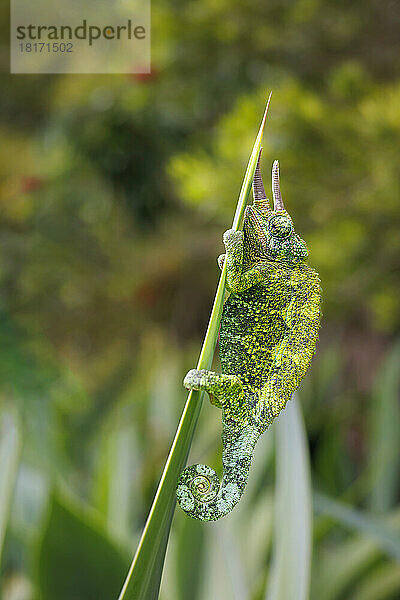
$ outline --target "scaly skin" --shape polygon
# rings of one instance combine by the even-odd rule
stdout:
[[[209,466],[193,465],[182,471],[177,488],[177,498],[182,509],[190,516],[205,521],[216,520],[227,514],[238,502],[246,485],[254,448],[258,439],[285,406],[305,374],[315,351],[320,321],[320,285],[318,274],[303,262],[308,254],[305,242],[296,235],[289,215],[284,209],[280,195],[278,166],[274,162],[273,175],[274,210],[270,209],[264,192],[258,164],[253,188],[255,203],[246,209],[243,232],[227,231],[224,235],[226,254],[219,257],[220,268],[227,260],[227,284],[230,295],[223,308],[220,333],[220,357],[223,374],[193,369],[185,377],[184,384],[188,389],[205,390],[215,406],[222,408],[223,476],[221,485],[217,475]]]

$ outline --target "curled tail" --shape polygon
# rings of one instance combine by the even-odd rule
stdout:
[[[250,425],[241,428],[224,426],[222,435],[223,447],[223,476],[221,485],[216,472],[206,465],[198,464],[189,466],[183,470],[179,479],[176,492],[178,501],[182,509],[191,517],[204,521],[214,521],[224,516],[233,509],[243,494],[246,485],[252,457],[255,445],[260,435],[259,429]]]

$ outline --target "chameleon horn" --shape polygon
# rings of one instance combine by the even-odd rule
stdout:
[[[254,205],[259,208],[268,211],[270,210],[269,204],[266,195],[261,175],[260,168],[260,159],[262,151],[262,148],[260,148],[256,166],[255,173],[253,181],[253,191]]]
[[[279,161],[275,160],[273,164],[272,171],[272,188],[274,204],[274,211],[284,211],[285,209],[282,198],[280,189],[279,166]]]

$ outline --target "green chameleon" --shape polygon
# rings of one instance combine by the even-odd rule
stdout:
[[[207,466],[199,464],[187,467],[181,474],[176,491],[179,505],[189,516],[205,521],[216,520],[226,515],[238,502],[244,491],[256,442],[285,406],[305,374],[316,348],[320,319],[321,288],[318,273],[305,263],[308,253],[306,243],[295,233],[291,217],[285,210],[280,191],[278,160],[273,163],[272,173],[273,211],[267,200],[260,172],[259,155],[253,183],[254,203],[246,208],[243,231],[227,230],[223,236],[226,252],[217,259],[220,267],[227,261],[227,286],[230,294],[223,307],[219,341],[222,375],[206,370],[190,369],[184,380],[184,386],[189,389],[207,391],[212,404],[222,409],[223,474],[222,485],[214,470]]]

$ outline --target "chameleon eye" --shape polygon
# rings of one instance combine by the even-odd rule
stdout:
[[[293,230],[293,226],[291,220],[287,216],[283,215],[275,215],[270,219],[268,224],[270,232],[273,237],[277,238],[282,239],[286,238],[290,236]]]

